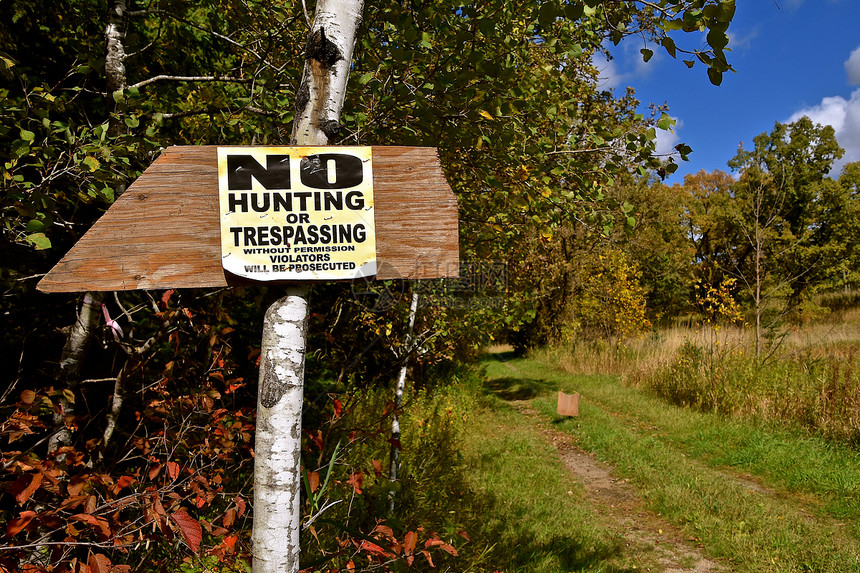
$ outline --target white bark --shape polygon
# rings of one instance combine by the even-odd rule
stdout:
[[[394,444],[400,443],[401,435],[399,420],[399,410],[402,405],[405,388],[405,383],[409,356],[412,350],[414,326],[418,308],[419,296],[418,292],[413,292],[410,308],[406,338],[404,345],[405,350],[395,392],[395,412],[392,422],[392,428],[391,432],[392,444],[390,451],[390,473],[389,478],[392,483],[398,480],[400,448]],[[395,491],[390,491],[389,496],[389,514],[394,513],[395,503]]]
[[[107,84],[108,98],[110,99],[114,91],[125,89],[126,85],[125,51],[124,44],[127,26],[127,6],[125,0],[113,0],[109,6],[108,15],[108,22],[105,30],[106,48],[105,69]]]
[[[296,115],[291,139],[299,145],[324,145],[335,139],[340,128],[339,119],[345,96],[354,46],[363,10],[363,0],[320,0],[317,5],[312,27],[305,50],[305,62],[302,79],[296,98]]]
[[[100,321],[102,294],[89,292],[85,295],[75,322],[71,327],[60,358],[58,378],[62,382],[64,387],[72,390],[79,384],[84,360],[95,336]],[[62,446],[71,444],[72,436],[65,424],[66,416],[74,416],[74,404],[62,395],[58,399],[60,408],[54,414],[54,424],[61,429],[48,441],[48,451],[52,452]]]
[[[254,573],[296,573],[299,569],[299,551],[301,468],[301,418],[308,309],[308,285],[290,286],[288,294],[267,310],[263,328],[255,445],[254,504],[252,547]],[[291,144],[301,146],[327,145],[339,130],[339,118],[345,95],[354,44],[363,9],[363,0],[319,0],[306,48],[306,60],[296,102],[296,113]]]
[[[305,351],[308,310],[308,285],[288,286],[288,294],[270,307],[266,314],[262,338],[258,396],[254,478],[254,511],[252,541],[254,573],[294,572],[299,570],[300,490],[301,425]]]

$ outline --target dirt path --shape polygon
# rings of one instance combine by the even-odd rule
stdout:
[[[598,461],[575,445],[571,435],[546,427],[538,413],[530,405],[528,401],[513,401],[513,405],[523,414],[534,420],[545,439],[553,445],[569,471],[584,488],[598,515],[617,526],[619,533],[626,539],[628,551],[633,555],[651,553],[651,559],[656,559],[663,573],[711,573],[724,572],[728,569],[704,557],[695,539],[687,538],[678,528],[647,508],[647,504],[625,480],[613,477],[610,467]]]
[[[576,446],[571,435],[548,427],[540,414],[534,410],[528,400],[514,400],[509,402],[524,415],[532,419],[546,440],[554,446],[568,470],[584,488],[598,515],[605,520],[615,524],[618,531],[626,541],[627,549],[631,555],[650,555],[646,561],[656,560],[663,573],[723,573],[729,569],[704,557],[696,539],[687,537],[680,529],[647,508],[647,504],[626,480],[613,477],[611,467],[599,462]],[[512,372],[520,375],[519,369],[503,360],[499,360]]]

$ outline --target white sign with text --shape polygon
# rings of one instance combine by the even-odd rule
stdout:
[[[371,147],[218,147],[218,164],[222,257],[223,268],[232,274],[252,280],[334,280],[373,276],[377,273]]]

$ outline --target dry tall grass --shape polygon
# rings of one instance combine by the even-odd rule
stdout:
[[[620,375],[626,383],[651,389],[673,402],[695,408],[715,411],[728,415],[804,428],[837,440],[860,445],[860,308],[831,315],[829,319],[789,329],[769,341],[769,349],[756,360],[754,334],[750,328],[704,326],[696,327],[679,326],[663,329],[613,348],[601,343],[560,346],[537,351],[541,358],[550,360],[566,371],[576,373]]]

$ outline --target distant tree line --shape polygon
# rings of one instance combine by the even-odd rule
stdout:
[[[561,241],[545,255],[560,267],[555,293],[539,300],[543,311],[530,326],[529,340],[615,338],[645,331],[652,325],[683,318],[704,318],[708,311],[701,306],[708,290],[723,288],[740,305],[745,323],[755,330],[758,353],[764,337],[790,324],[815,318],[826,310],[816,303],[818,293],[851,291],[860,286],[858,236],[860,209],[860,163],[848,163],[839,174],[830,173],[835,161],[843,156],[832,127],[819,125],[804,117],[790,124],[777,123],[772,131],[755,137],[752,149],[741,148],[729,164],[735,175],[720,171],[687,175],[682,184],[668,185],[649,178],[621,179],[608,194],[621,206],[620,217],[635,216],[635,225],[622,231],[620,225],[608,233],[589,233],[585,225],[569,224]],[[611,272],[602,272],[603,261],[612,259]],[[595,272],[604,279],[595,283]],[[595,296],[604,301],[595,307]]]

